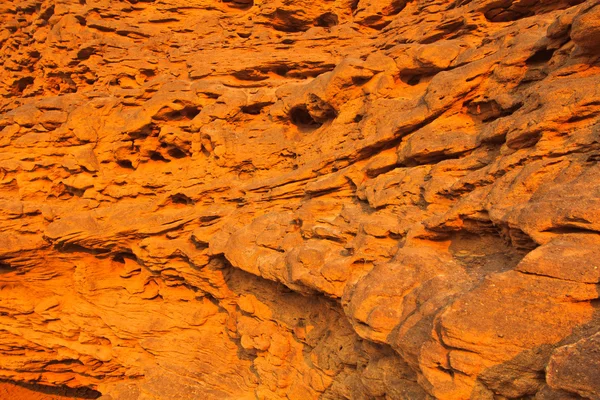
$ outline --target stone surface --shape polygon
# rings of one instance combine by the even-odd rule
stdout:
[[[180,399],[599,399],[600,271],[600,7],[595,0],[368,0],[294,1],[224,0],[11,0],[0,3],[0,330],[0,398],[59,398],[66,396],[123,400]]]

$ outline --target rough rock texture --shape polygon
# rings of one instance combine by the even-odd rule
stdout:
[[[596,0],[124,0],[7,0],[0,3],[0,379],[17,383],[88,389],[87,396],[127,400],[160,399],[600,399],[600,7]]]

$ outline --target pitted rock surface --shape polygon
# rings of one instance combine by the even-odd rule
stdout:
[[[0,4],[0,358],[0,396],[43,387],[52,399],[64,392],[83,397],[121,400],[176,399],[600,399],[600,7],[596,0],[272,0],[7,0]]]

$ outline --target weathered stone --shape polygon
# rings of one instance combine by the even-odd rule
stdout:
[[[600,202],[600,135],[599,8],[596,0],[456,0],[206,1],[10,0],[0,3],[0,381],[0,398],[54,399],[58,396],[128,400],[161,399],[554,399],[600,398],[598,370]]]

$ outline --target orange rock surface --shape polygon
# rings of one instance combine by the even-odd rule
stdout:
[[[595,0],[4,0],[0,10],[0,379],[57,396],[64,392],[103,400],[236,399],[537,399],[600,399],[600,4]],[[2,398],[44,398],[42,394],[15,394],[24,387],[0,385]]]

